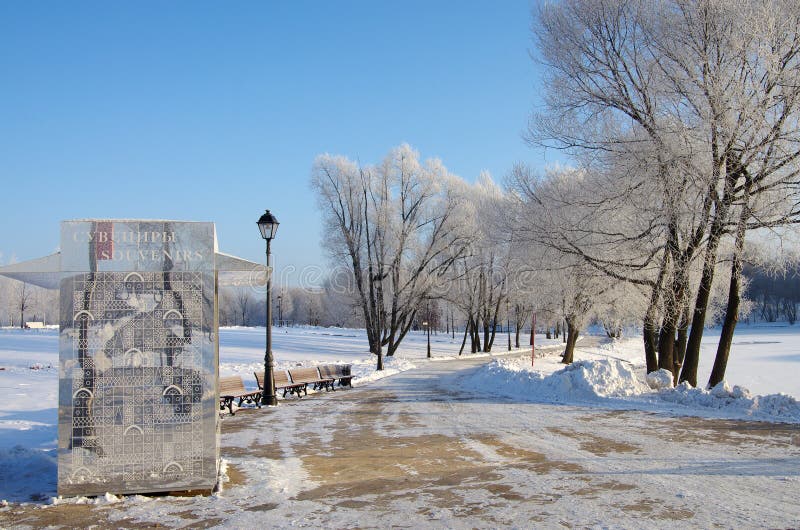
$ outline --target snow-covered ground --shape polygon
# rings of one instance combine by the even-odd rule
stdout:
[[[477,388],[490,389],[522,402],[554,402],[612,408],[637,409],[675,414],[800,423],[797,400],[789,396],[800,396],[800,326],[742,326],[737,330],[728,370],[729,385],[710,392],[686,388],[654,390],[645,384],[641,340],[637,338],[598,344],[591,337],[577,345],[575,365],[566,369],[557,360],[561,341],[536,338],[544,357],[535,360],[534,372],[529,369],[530,356],[496,359],[487,369],[471,372]],[[5,398],[0,405],[0,499],[19,501],[45,499],[55,493],[58,334],[56,330],[28,331],[0,329],[0,391]],[[368,353],[363,330],[316,328],[274,328],[273,341],[277,368],[326,363],[352,363],[356,387],[396,373],[457,357],[462,338],[439,334],[431,337],[433,361],[426,360],[426,338],[423,332],[410,333],[395,357],[386,359],[386,371],[376,374],[374,358]],[[251,372],[263,368],[264,328],[228,328],[220,330],[220,374],[241,374],[249,387],[256,384]],[[718,331],[708,330],[704,340],[700,382],[708,378]],[[506,335],[497,334],[495,354],[506,354]]]
[[[484,370],[473,374],[467,383],[483,389],[488,384],[499,385],[499,391],[524,401],[569,403],[707,417],[800,423],[800,337],[800,328],[782,323],[738,326],[729,359],[725,382],[710,390],[703,388],[711,372],[720,331],[718,327],[706,330],[701,345],[701,359],[698,371],[699,389],[684,384],[672,389],[669,376],[646,378],[641,337],[635,336],[588,347],[580,343],[576,346],[575,363],[566,369],[555,355],[538,360],[533,369],[526,359],[504,359],[495,361]]]
[[[427,336],[422,332],[409,332],[395,356],[383,358],[385,369],[381,372],[375,371],[376,359],[369,352],[364,330],[336,328],[301,327],[273,328],[273,353],[277,369],[287,369],[297,366],[308,366],[331,363],[352,364],[353,384],[360,385],[407,370],[427,361]],[[229,327],[220,329],[220,376],[241,374],[247,386],[255,386],[254,371],[264,370],[265,332],[264,328]],[[451,335],[441,334],[431,335],[431,353],[433,362],[457,358],[463,336],[457,333],[454,339]],[[498,333],[493,350],[496,355],[508,353],[508,335]],[[559,345],[560,341],[537,335],[536,342],[538,346]],[[467,343],[464,356],[473,357],[490,357],[489,354],[470,354]],[[529,335],[520,336],[520,343],[528,351]]]
[[[743,386],[755,394],[785,393],[800,399],[800,323],[790,327],[787,323],[764,323],[752,325],[740,324],[736,328],[725,378],[732,384]],[[713,364],[720,332],[720,327],[705,330],[701,347],[701,355],[698,373],[698,385],[704,385],[708,380]]]

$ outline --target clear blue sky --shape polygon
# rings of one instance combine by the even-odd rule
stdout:
[[[261,261],[264,249],[254,221],[269,207],[282,223],[273,247],[278,267],[327,264],[320,247],[320,218],[308,185],[311,163],[318,153],[331,152],[375,163],[392,147],[407,141],[426,157],[439,156],[450,170],[471,181],[485,168],[499,180],[518,159],[541,167],[545,155],[526,147],[520,136],[531,108],[537,101],[538,74],[530,56],[530,0],[478,1],[262,1],[256,2],[36,1],[0,2],[0,180],[2,187],[0,250],[3,258],[31,259],[53,251],[59,245],[59,221],[72,218],[165,218],[216,222],[221,251]]]

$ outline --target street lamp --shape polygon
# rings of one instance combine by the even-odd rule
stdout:
[[[278,302],[279,322],[279,327],[283,327],[282,310],[282,295],[278,295],[277,298]]]
[[[271,291],[271,270],[269,270],[271,263],[271,256],[270,245],[271,241],[275,236],[279,223],[277,219],[271,214],[267,209],[257,222],[262,238],[266,240],[267,275],[266,282],[266,348],[264,361],[265,366],[261,405],[277,406],[277,401],[273,371],[274,367],[274,360],[272,352],[272,328]]]

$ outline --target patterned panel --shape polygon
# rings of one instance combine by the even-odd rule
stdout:
[[[72,293],[62,293],[72,301],[72,349],[79,364],[70,370],[72,380],[71,429],[68,444],[71,451],[69,486],[92,485],[102,482],[135,484],[143,481],[158,485],[160,480],[171,483],[202,474],[204,447],[202,403],[204,383],[202,360],[203,276],[196,272],[98,272],[78,275],[72,283]]]

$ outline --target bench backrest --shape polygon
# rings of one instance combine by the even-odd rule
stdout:
[[[291,381],[287,374],[285,370],[273,370],[275,385],[277,387],[285,386],[291,384]]]
[[[280,387],[292,384],[288,377],[285,370],[273,370],[273,376],[275,383],[275,387]],[[254,372],[254,373],[259,389],[263,389],[264,387],[263,383],[264,379],[264,372],[262,371],[260,372]]]
[[[351,365],[322,365],[318,367],[321,377],[327,379],[333,379],[350,376],[350,371]]]
[[[243,394],[247,392],[244,386],[241,376],[237,376],[221,377],[219,380],[219,396],[235,396]]]
[[[317,368],[319,369],[320,377],[324,379],[332,379],[337,377],[337,367],[334,365],[321,365]]]
[[[289,374],[293,382],[296,383],[312,382],[320,380],[319,372],[316,367],[312,368],[306,368],[290,369]]]

